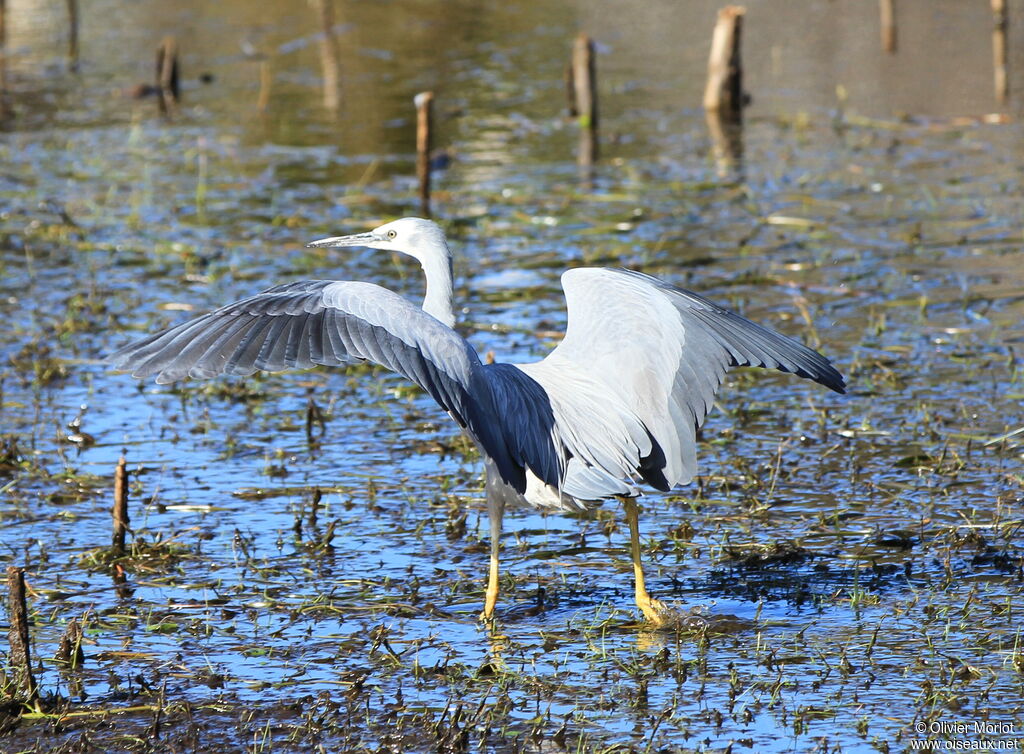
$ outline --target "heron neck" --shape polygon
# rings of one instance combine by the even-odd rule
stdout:
[[[448,326],[453,327],[455,323],[455,317],[452,304],[453,292],[453,282],[450,255],[446,248],[442,254],[431,255],[421,260],[421,264],[425,275],[426,287],[423,310]]]

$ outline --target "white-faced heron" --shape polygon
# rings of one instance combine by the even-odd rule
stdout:
[[[369,359],[419,384],[467,433],[484,456],[491,537],[490,569],[482,619],[492,618],[498,592],[499,541],[505,504],[519,500],[547,510],[580,510],[611,497],[622,499],[630,531],[636,603],[649,622],[664,623],[672,612],[647,592],[641,565],[636,502],[641,481],[663,492],[690,481],[696,473],[696,430],[702,423],[727,370],[735,365],[772,368],[810,379],[843,394],[845,380],[826,358],[797,342],[758,325],[699,296],[638,272],[623,269],[576,268],[561,275],[568,313],[566,336],[545,359],[528,364],[486,363],[454,328],[452,260],[443,230],[432,221],[406,217],[356,235],[327,238],[308,245],[318,247],[361,246],[404,253],[420,261],[427,281],[422,309],[388,289],[367,282],[310,280],[280,285],[124,347],[110,357],[113,366],[141,378],[155,376],[158,382],[338,365]]]

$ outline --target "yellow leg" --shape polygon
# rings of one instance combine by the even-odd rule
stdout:
[[[496,543],[492,541],[492,548],[487,589],[486,588],[484,609],[479,618],[484,621],[490,621],[493,617],[494,609],[496,604],[499,591],[499,562]]]
[[[651,598],[646,588],[641,562],[639,533],[638,528],[638,507],[634,498],[624,498],[623,502],[626,518],[629,526],[630,536],[631,553],[635,582],[635,601],[647,621],[655,625],[662,625],[669,621],[670,609],[661,601]]]
[[[485,597],[484,609],[480,616],[481,621],[492,621],[499,591],[499,564],[500,542],[504,505],[503,500],[489,495],[488,502],[491,541],[489,574]]]

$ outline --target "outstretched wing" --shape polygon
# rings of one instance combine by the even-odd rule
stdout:
[[[525,465],[538,466],[554,481],[557,456],[543,428],[538,431],[539,441],[525,446],[514,435],[514,425],[506,422],[494,400],[500,386],[490,378],[472,347],[458,333],[395,293],[374,284],[362,282],[312,280],[281,285],[132,343],[109,356],[111,366],[140,378],[153,377],[161,384],[189,377],[208,378],[224,374],[237,375],[346,364],[356,360],[370,360],[396,372],[419,385],[463,427],[467,429],[496,464],[506,482],[521,492],[525,489]],[[529,395],[532,388],[513,385],[511,389]],[[545,417],[542,407],[537,409],[542,425]],[[543,398],[543,391],[533,390],[534,396]]]
[[[844,379],[825,357],[793,340],[758,325],[697,295],[674,287],[648,275],[628,270],[581,268],[565,272],[562,277],[568,312],[567,335],[544,361],[521,367],[551,394],[559,427],[572,422],[577,450],[590,467],[607,466],[598,459],[612,457],[614,465],[605,469],[611,476],[638,476],[664,491],[689,480],[696,474],[696,428],[701,425],[729,366],[753,366],[777,369],[811,379],[837,392],[846,392]],[[566,382],[583,384],[598,380],[604,390],[577,390]],[[650,435],[644,439],[629,422],[635,416]],[[609,456],[609,442],[614,439],[614,456]],[[609,413],[616,425],[609,424]]]

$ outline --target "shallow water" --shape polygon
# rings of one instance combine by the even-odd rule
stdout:
[[[24,721],[8,737],[11,750],[68,746],[86,733],[98,749],[189,746],[203,750],[570,750],[901,750],[928,733],[947,739],[957,723],[988,719],[1021,735],[1023,652],[1019,645],[1024,472],[1021,348],[1024,336],[1019,106],[992,103],[988,11],[951,0],[900,9],[900,52],[880,54],[872,10],[814,1],[802,16],[782,2],[750,3],[744,49],[751,93],[739,164],[717,163],[699,100],[714,4],[448,3],[338,4],[344,106],[336,116],[322,108],[316,12],[228,2],[214,8],[102,2],[83,19],[81,71],[70,75],[61,57],[62,15],[24,3],[9,9],[13,115],[0,138],[0,311],[9,323],[0,336],[3,436],[17,442],[0,467],[0,560],[26,568],[41,689],[59,710],[124,710],[111,728],[93,716]],[[438,145],[452,150],[451,167],[434,175],[434,210],[457,248],[461,314],[474,347],[512,361],[543,357],[565,326],[558,274],[575,265],[626,265],[693,289],[819,348],[848,376],[846,398],[785,375],[733,371],[702,434],[698,483],[644,499],[641,522],[650,586],[659,598],[711,616],[713,631],[649,632],[635,619],[625,527],[614,505],[580,516],[508,512],[497,634],[478,624],[487,560],[487,525],[479,463],[440,408],[387,372],[358,368],[160,387],[108,372],[98,360],[129,338],[282,281],[307,277],[371,280],[418,298],[420,273],[408,260],[368,251],[313,253],[303,243],[418,211],[413,175],[411,95],[429,87],[437,92]],[[579,27],[599,39],[603,157],[589,177],[574,164],[576,128],[563,117],[563,65]],[[121,91],[149,78],[153,44],[165,33],[178,34],[185,79],[182,110],[171,121]],[[132,556],[108,562],[113,468],[123,452],[131,473]],[[70,672],[51,660],[69,619],[85,620],[85,665]],[[270,56],[273,85],[266,113],[256,110],[260,66],[248,50]],[[310,399],[325,413],[325,427],[306,432]],[[77,416],[88,446],[63,441]]]

